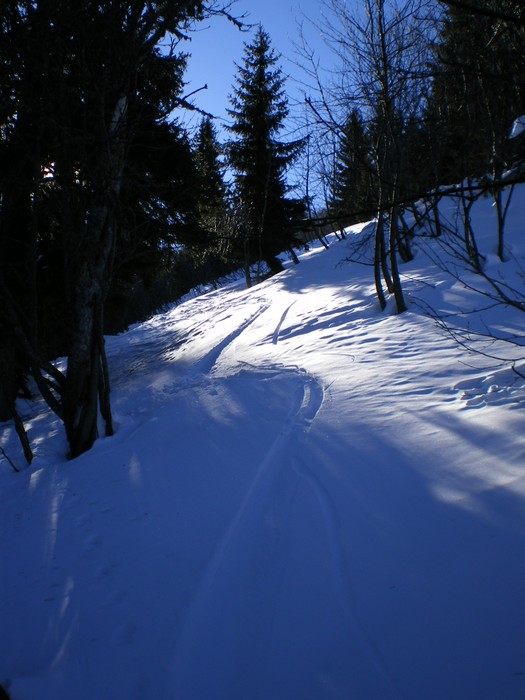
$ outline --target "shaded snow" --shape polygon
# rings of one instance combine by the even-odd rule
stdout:
[[[525,130],[525,115],[524,115],[517,118],[513,123],[509,136],[510,139],[516,138],[522,134]]]
[[[15,700],[115,700],[311,700],[442,699],[511,700],[525,697],[525,381],[509,368],[463,349],[421,310],[431,307],[471,332],[490,322],[507,334],[523,335],[523,314],[503,307],[479,312],[485,301],[433,265],[448,254],[437,242],[423,243],[414,262],[402,268],[410,310],[401,316],[377,311],[370,267],[340,261],[356,252],[370,227],[350,229],[348,242],[334,242],[328,251],[315,247],[295,266],[248,291],[234,286],[193,299],[108,341],[117,436],[98,441],[91,452],[67,463],[60,425],[27,403],[20,404],[37,451],[34,466],[16,475],[0,460],[1,557],[4,573],[0,581],[0,678]],[[488,200],[478,204],[476,224],[488,253],[495,246],[494,213]],[[5,426],[2,443],[7,452],[22,463],[11,425]],[[515,206],[509,226],[519,234],[524,206]],[[524,247],[517,237],[508,241],[518,262]],[[470,305],[473,311],[467,318],[456,312]],[[503,349],[520,360],[521,348]],[[516,261],[499,267],[519,272]]]

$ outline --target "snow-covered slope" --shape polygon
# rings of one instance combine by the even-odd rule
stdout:
[[[333,242],[328,251],[315,246],[293,267],[248,291],[236,286],[201,295],[108,341],[117,436],[98,441],[90,453],[67,463],[60,424],[28,404],[21,404],[37,456],[32,467],[16,474],[0,459],[0,679],[14,700],[362,700],[518,700],[525,696],[525,381],[510,369],[461,347],[421,310],[430,306],[442,314],[489,304],[435,266],[422,250],[441,256],[439,243],[424,241],[413,262],[401,268],[410,310],[401,316],[378,312],[369,266],[342,262],[368,233],[362,226],[349,230],[349,241]],[[484,329],[484,317],[503,334],[523,335],[524,313],[501,306],[453,319],[465,329]],[[487,252],[496,245],[490,201],[478,205],[476,224]],[[514,254],[519,258],[524,191],[518,193],[509,224]],[[2,445],[13,461],[22,464],[12,426],[3,426]],[[513,261],[499,265],[487,258],[496,271],[518,269]]]

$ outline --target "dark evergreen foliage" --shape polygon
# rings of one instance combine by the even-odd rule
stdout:
[[[448,183],[458,182],[467,177],[480,177],[490,173],[497,177],[520,154],[514,151],[516,145],[507,139],[513,119],[525,113],[525,82],[523,76],[523,57],[525,53],[525,31],[523,25],[499,19],[498,13],[522,16],[523,10],[522,3],[485,1],[476,3],[476,12],[460,9],[461,2],[447,9],[435,51],[434,74],[427,118],[427,122],[437,144],[436,176],[438,181]]]
[[[362,221],[370,220],[375,213],[375,207],[377,199],[377,189],[374,185],[374,178],[370,138],[363,119],[358,110],[353,109],[345,122],[339,144],[334,166],[332,190],[328,213],[330,217],[335,217],[339,220],[341,225],[345,226]]]
[[[224,179],[223,148],[219,142],[217,130],[210,117],[204,117],[201,121],[194,143],[193,149],[197,176],[197,216],[203,235],[197,239],[191,249],[202,259],[206,258],[212,266],[221,260],[225,262],[229,259],[228,242],[228,221],[229,207],[227,189]]]
[[[268,34],[260,26],[253,41],[245,46],[244,61],[238,68],[237,80],[231,100],[232,107],[229,112],[234,122],[229,128],[235,139],[229,143],[229,161],[235,172],[237,203],[242,212],[242,224],[240,228],[243,246],[238,255],[249,262],[265,261],[272,273],[282,270],[282,265],[277,256],[285,249],[290,249],[296,243],[294,233],[304,215],[304,202],[289,196],[289,189],[284,176],[298,156],[304,144],[299,140],[286,141],[278,139],[289,111],[284,90],[284,77],[278,65],[278,57],[272,48]]]
[[[108,377],[103,338],[104,314],[108,307],[116,309],[126,290],[165,267],[174,243],[198,228],[194,207],[195,177],[189,143],[182,130],[166,118],[180,101],[184,57],[175,50],[167,53],[156,48],[166,31],[179,38],[189,23],[204,11],[201,0],[170,0],[166,2],[99,2],[80,0],[60,3],[2,3],[0,21],[2,29],[0,122],[0,418],[16,417],[14,400],[27,371],[32,373],[44,397],[64,422],[72,456],[89,448],[96,436],[99,410],[106,423],[106,433],[112,433]],[[67,375],[59,372],[46,362],[57,350],[67,354]]]
[[[210,117],[204,117],[201,122],[194,145],[195,163],[198,176],[198,201],[197,206],[200,222],[203,228],[211,233],[218,232],[227,205],[226,198],[226,187],[223,176],[224,166],[221,160],[222,149],[218,139],[217,131]]]

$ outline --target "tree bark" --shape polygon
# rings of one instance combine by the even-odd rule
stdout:
[[[125,122],[127,101],[122,97],[116,102],[107,132],[107,143],[95,161],[97,165],[92,175],[96,193],[88,213],[81,241],[72,238],[75,232],[70,231],[70,249],[75,249],[74,264],[70,269],[69,290],[71,310],[71,329],[67,373],[63,398],[65,427],[72,458],[90,449],[98,435],[98,422],[99,412],[105,423],[105,433],[110,436],[113,432],[109,394],[109,382],[102,331],[104,307],[111,277],[116,238],[116,214],[123,172]]]
[[[397,312],[400,314],[407,310],[406,304],[404,298],[399,272],[397,256],[397,245],[399,236],[398,227],[397,207],[394,206],[390,211],[389,234],[389,250],[390,264],[393,286],[393,291],[396,303]]]
[[[382,216],[380,212],[376,225],[374,251],[374,276],[376,292],[381,310],[384,310],[386,306],[386,300],[382,284],[382,258],[384,255],[384,225]]]
[[[63,395],[64,423],[70,448],[70,456],[75,457],[89,449],[98,436],[99,397],[103,399],[100,408],[106,423],[106,434],[112,434],[112,427],[109,395],[106,391],[101,395],[100,388],[105,379],[102,370],[105,360],[104,347],[100,338],[101,334],[104,302],[108,290],[107,280],[109,276],[114,245],[114,227],[108,220],[111,214],[106,210],[98,213],[89,229],[88,236],[99,245],[94,246],[97,250],[93,260],[86,257],[78,275],[76,292],[71,312],[71,329],[66,381]]]

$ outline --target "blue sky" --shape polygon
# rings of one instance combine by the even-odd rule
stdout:
[[[186,50],[192,54],[186,76],[188,81],[187,92],[191,92],[207,84],[209,89],[199,92],[193,99],[197,106],[223,119],[227,118],[226,109],[229,105],[228,96],[231,92],[236,72],[235,63],[242,63],[243,43],[252,39],[253,34],[243,34],[224,19],[220,18],[211,21],[192,35],[192,39]],[[305,16],[316,22],[320,18],[321,6],[319,0],[238,0],[233,9],[237,15],[247,13],[247,22],[255,24],[261,23],[270,35],[273,47],[282,55],[280,66],[286,74],[298,76],[299,71],[292,61],[297,58],[293,44],[298,38],[297,22]],[[318,33],[309,25],[307,34],[310,41],[322,52],[326,55],[326,50]],[[297,94],[298,87],[290,78],[287,87],[289,91]]]

